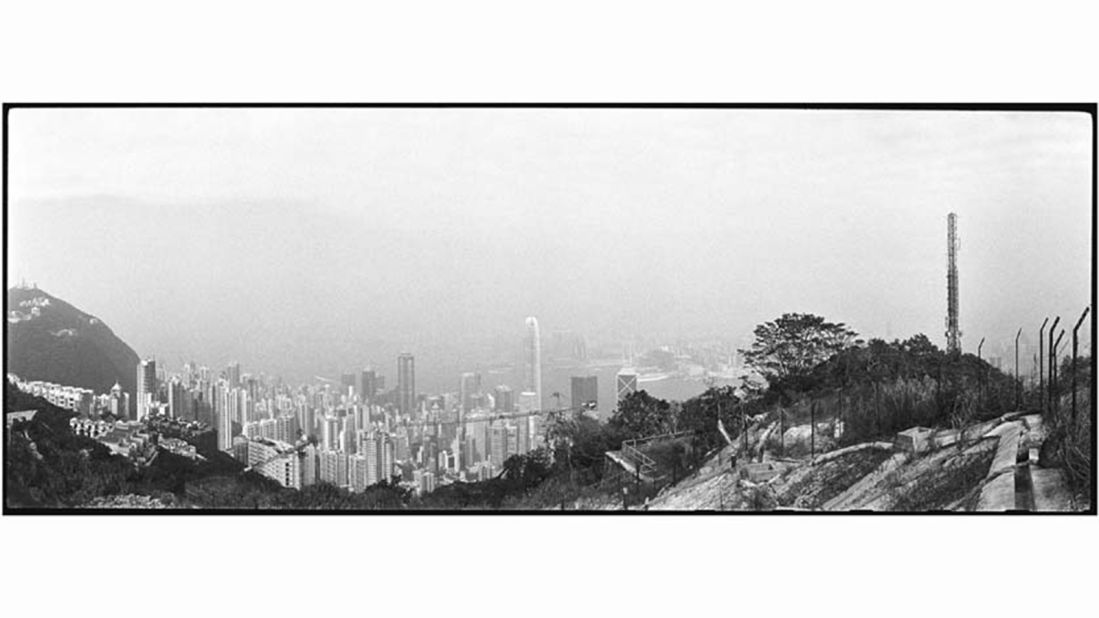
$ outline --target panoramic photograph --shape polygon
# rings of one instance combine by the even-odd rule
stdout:
[[[1095,513],[1094,252],[1094,106],[423,105],[419,106],[6,105],[3,513],[502,513],[590,514],[727,513]]]

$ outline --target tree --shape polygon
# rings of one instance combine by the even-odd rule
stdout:
[[[828,322],[822,317],[810,314],[787,313],[773,321],[758,325],[754,331],[755,339],[750,350],[739,350],[747,365],[773,386],[799,388],[808,377],[813,368],[854,343],[857,333],[847,328],[845,324]]]
[[[678,424],[678,429],[691,431],[695,433],[694,445],[700,450],[705,452],[724,443],[717,428],[719,418],[729,430],[737,431],[740,427],[740,415],[744,413],[740,406],[741,400],[733,386],[711,387],[701,394],[684,402],[682,406]]]
[[[622,433],[625,439],[637,438],[671,432],[675,418],[671,409],[671,405],[666,401],[654,398],[645,391],[641,390],[630,394],[621,401],[608,423],[611,429]]]

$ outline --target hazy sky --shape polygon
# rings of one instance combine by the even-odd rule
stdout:
[[[484,362],[478,351],[454,352],[478,342],[521,340],[525,316],[538,315],[544,333],[568,328],[598,339],[650,332],[685,336],[720,334],[744,341],[754,325],[788,311],[810,311],[847,323],[866,336],[928,334],[940,347],[944,341],[946,213],[959,214],[961,321],[967,351],[987,335],[986,351],[1011,340],[1018,325],[1036,328],[1045,314],[1077,315],[1090,300],[1091,118],[1071,113],[516,109],[15,109],[10,117],[8,284],[24,278],[104,320],[142,355],[220,363],[237,358],[248,367],[305,376],[378,362],[391,374],[396,349],[454,357],[455,364]]]

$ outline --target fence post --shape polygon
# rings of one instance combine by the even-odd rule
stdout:
[[[1082,324],[1090,309],[1090,306],[1085,308],[1073,330],[1072,351],[1072,417],[1073,429],[1075,429],[1077,418],[1077,397],[1076,393],[1077,387],[1077,370],[1078,338],[1078,330]]]
[[[1019,328],[1015,340],[1015,395],[1016,393],[1015,402],[1015,408],[1018,412],[1021,406],[1021,384],[1019,381],[1019,351],[1018,346],[1022,328]]]
[[[1047,399],[1047,410],[1052,411],[1054,403],[1053,399],[1055,362],[1054,341],[1054,335],[1060,319],[1058,315],[1050,327],[1048,335],[1048,342],[1047,353],[1049,357],[1047,360],[1047,372],[1048,372],[1046,397]]]
[[[1061,375],[1061,367],[1057,367],[1057,353],[1061,348],[1061,339],[1065,334],[1065,329],[1062,329],[1057,335],[1057,341],[1053,345],[1053,379],[1050,384],[1053,391],[1053,410],[1057,412],[1061,411],[1061,395],[1057,390],[1057,380]]]
[[[1041,326],[1039,333],[1038,374],[1039,372],[1039,396],[1040,412],[1045,413],[1046,401],[1044,382],[1044,362],[1045,358],[1044,345],[1045,339],[1044,334],[1044,330],[1049,320],[1047,315]]]

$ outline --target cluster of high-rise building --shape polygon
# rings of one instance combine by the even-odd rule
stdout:
[[[122,391],[120,386],[116,383],[110,392],[98,395],[91,389],[59,384],[43,381],[24,381],[14,374],[8,373],[7,379],[22,391],[35,396],[41,397],[57,407],[70,410],[86,417],[97,418],[107,413],[112,414],[116,419],[129,420],[130,395]]]
[[[459,374],[455,392],[426,394],[416,391],[416,358],[409,352],[396,357],[396,381],[387,391],[385,377],[374,366],[340,376],[339,380],[293,387],[263,374],[246,373],[236,361],[219,371],[189,361],[171,374],[153,358],[138,362],[134,401],[116,385],[112,392],[96,398],[92,392],[36,382],[23,386],[89,418],[108,410],[125,427],[181,421],[189,427],[215,431],[218,449],[229,453],[251,469],[288,487],[299,488],[322,482],[359,492],[381,481],[395,481],[425,492],[456,480],[478,481],[497,474],[506,460],[545,445],[543,413],[542,346],[538,320],[526,318],[519,392],[504,384],[486,385],[480,372],[470,371]],[[595,408],[598,392],[595,376],[573,377],[571,396],[573,407]],[[118,428],[104,426],[101,433],[113,435]],[[557,347],[570,340],[557,336]]]
[[[43,398],[55,406],[66,409],[91,417],[96,408],[96,398],[93,390],[43,381],[23,381],[18,376],[9,373],[6,378],[23,392]]]

